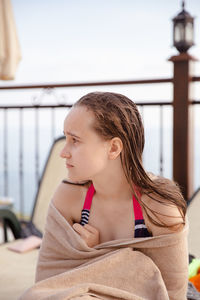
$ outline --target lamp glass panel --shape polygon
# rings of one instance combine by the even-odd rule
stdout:
[[[185,33],[186,42],[191,43],[193,42],[193,27],[192,23],[189,22],[186,24]]]
[[[174,25],[176,26],[175,27],[174,34],[175,32],[174,38],[174,42],[177,43],[183,41],[184,41],[184,27],[183,23],[178,23]]]

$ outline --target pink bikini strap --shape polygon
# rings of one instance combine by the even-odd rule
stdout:
[[[92,200],[95,190],[93,185],[92,183],[88,189],[85,200],[83,208],[84,209],[90,210],[92,202]]]
[[[143,215],[141,207],[138,201],[134,195],[133,196],[133,204],[134,212],[135,220],[141,220],[143,219]],[[141,195],[135,188],[135,191],[137,195],[138,198],[142,197],[141,196]]]
[[[84,204],[83,209],[88,210],[90,210],[92,202],[92,200],[95,190],[93,184],[91,184],[90,187],[89,187],[86,195]],[[142,220],[143,218],[142,210],[140,205],[135,196],[133,194],[133,204],[135,220]],[[141,197],[140,192],[135,189],[138,198],[140,198]]]

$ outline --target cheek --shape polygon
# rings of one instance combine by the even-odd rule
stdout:
[[[82,165],[85,169],[85,167],[90,168],[90,167],[101,168],[105,166],[108,160],[107,149],[105,145],[97,142],[98,143],[92,143],[87,145],[85,144],[84,143],[83,147],[77,147],[73,152],[73,156],[77,163],[78,161],[79,165],[80,166]]]
[[[93,165],[94,166],[98,168],[98,167],[100,168],[105,166],[107,162],[107,155],[106,151],[103,151],[105,150],[101,148],[101,149],[97,147],[98,148],[93,149],[93,151],[91,151],[89,156],[88,157],[91,162]]]

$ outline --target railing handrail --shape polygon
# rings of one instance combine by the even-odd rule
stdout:
[[[42,108],[58,108],[65,107],[69,108],[72,107],[73,104],[56,104],[54,105],[50,104],[46,104],[38,105],[40,104],[34,105],[26,105],[21,104],[17,105],[0,105],[0,109],[19,109]],[[134,102],[139,106],[161,106],[172,105],[173,103],[169,101],[165,102],[167,101],[160,102],[162,101],[156,102],[136,102],[138,101]]]
[[[198,81],[200,81],[200,76],[193,76],[192,79],[193,82]]]
[[[58,88],[73,87],[94,86],[119,85],[140,84],[145,84],[166,83],[173,83],[173,78],[160,78],[158,79],[149,79],[129,80],[123,80],[95,82],[88,82],[68,83],[56,83],[58,84],[52,83],[34,84],[20,85],[16,85],[0,86],[0,90],[23,89],[27,89],[48,88]],[[200,81],[200,76],[194,76],[190,79],[194,82]]]
[[[149,79],[129,80],[110,81],[94,82],[89,82],[69,83],[56,83],[58,84],[53,83],[33,84],[22,85],[18,85],[0,86],[0,90],[22,89],[27,89],[48,88],[58,88],[72,87],[91,86],[112,85],[119,85],[140,84],[145,84],[166,83],[173,83],[173,78],[162,78],[158,79]],[[200,81],[200,76],[192,76],[191,81],[195,82]]]
[[[0,109],[21,109],[40,108],[63,108],[61,107],[71,108],[72,106],[72,104],[54,104],[56,105],[49,104],[45,104],[39,105],[41,104],[33,105],[26,105],[21,104],[17,105],[0,105]],[[171,101],[150,101],[147,102],[143,101],[135,101],[136,105],[141,106],[162,106],[173,105],[173,102]],[[199,104],[200,104],[200,100],[191,100],[190,102],[192,105]]]
[[[0,90],[22,89],[28,89],[47,88],[56,88],[75,87],[91,86],[114,85],[120,85],[139,84],[146,84],[165,83],[172,83],[174,79],[170,78],[162,78],[158,79],[149,79],[129,80],[123,80],[109,81],[89,82],[85,82],[65,83],[52,83],[34,84],[16,85],[4,86],[0,86]]]

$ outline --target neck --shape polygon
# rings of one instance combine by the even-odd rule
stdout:
[[[116,163],[116,161],[111,161],[109,168],[102,174],[92,179],[93,184],[96,192],[96,197],[100,198],[103,201],[119,201],[128,200],[132,199],[132,191],[130,186],[127,180],[122,167],[120,157],[119,159]]]

